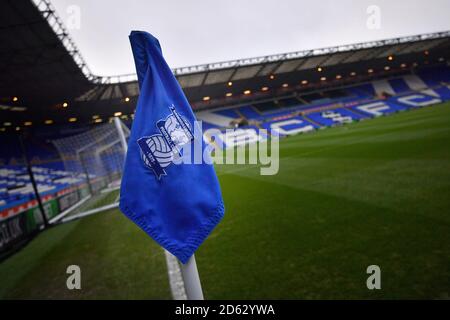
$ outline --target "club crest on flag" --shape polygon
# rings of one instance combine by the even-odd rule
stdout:
[[[177,112],[173,104],[168,108],[172,113],[165,118],[157,121],[156,125],[160,132],[160,134],[156,134],[139,138],[137,142],[140,148],[142,160],[145,166],[151,168],[159,181],[162,175],[167,175],[165,169],[167,167],[172,163],[175,157],[182,156],[182,147],[187,144],[192,142],[194,138],[192,131],[192,127],[188,120]]]

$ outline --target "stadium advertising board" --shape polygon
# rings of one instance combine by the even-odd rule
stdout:
[[[26,233],[26,219],[27,215],[24,213],[20,214],[0,222],[0,253],[6,250],[12,246],[18,241],[22,239]]]
[[[3,252],[13,247],[17,243],[26,238],[36,231],[43,222],[42,216],[39,208],[37,205],[27,210],[21,212],[4,220],[0,221],[0,252]],[[53,218],[58,212],[58,204],[54,198],[49,198],[51,199],[43,203],[44,210],[47,218]]]

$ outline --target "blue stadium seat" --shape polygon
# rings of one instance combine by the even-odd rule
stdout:
[[[243,106],[236,109],[242,114],[242,115],[248,119],[259,119],[261,118],[261,114],[257,112],[255,108],[251,106]]]

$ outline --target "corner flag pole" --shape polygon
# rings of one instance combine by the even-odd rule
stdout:
[[[204,300],[202,289],[194,255],[193,254],[186,264],[179,263],[185,288],[186,294],[188,300]],[[124,156],[126,155],[128,147],[121,121],[118,117],[114,117],[114,122],[119,135],[120,139],[124,152]]]
[[[180,263],[182,275],[185,287],[186,295],[188,300],[204,300],[201,284],[197,267],[195,257],[193,254],[185,265]]]

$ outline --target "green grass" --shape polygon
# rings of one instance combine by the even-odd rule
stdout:
[[[164,257],[159,247],[148,237],[126,218],[115,209],[52,228],[41,234],[25,248],[0,265],[0,297],[4,299],[17,298],[38,299],[171,299]],[[82,281],[82,289],[70,291],[66,288],[67,268],[71,264],[79,265],[81,269]]]
[[[450,290],[450,103],[399,114],[283,139],[280,144],[280,170],[276,176],[260,176],[258,166],[220,165],[217,169],[226,206],[226,216],[196,254],[205,295],[209,299],[316,299],[335,299],[449,298]],[[163,252],[149,238],[115,209],[54,228],[41,234],[25,248],[0,265],[0,298],[170,298]],[[79,264],[82,269],[82,290],[74,293],[65,289],[66,267],[70,264]],[[366,287],[366,267],[373,264],[379,265],[382,273],[382,290],[369,291]]]

